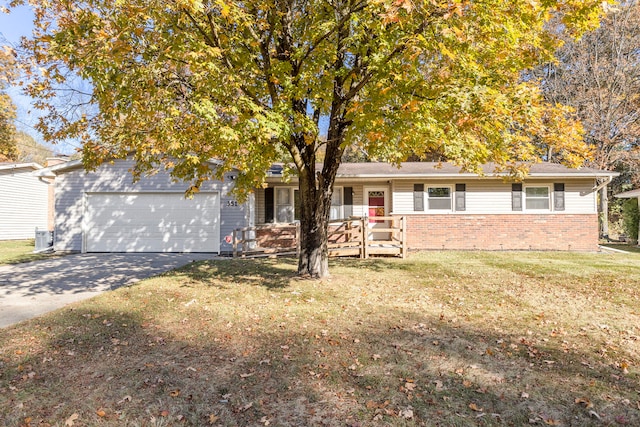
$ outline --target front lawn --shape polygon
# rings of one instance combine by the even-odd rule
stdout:
[[[310,426],[489,426],[558,425],[571,426],[640,425],[640,255],[515,252],[424,252],[405,259],[335,260],[331,263],[332,278],[321,282],[295,279],[293,260],[225,260],[194,263],[181,270],[136,284],[0,331],[0,411],[7,426]]]
[[[14,240],[0,241],[0,265],[7,264],[15,264],[49,258],[57,255],[50,253],[33,253],[35,246],[33,239],[29,239],[25,240]]]

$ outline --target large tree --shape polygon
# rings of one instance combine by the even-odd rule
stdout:
[[[32,3],[36,16],[34,39],[25,43],[32,56],[31,93],[42,100],[39,106],[50,109],[40,128],[49,139],[80,138],[84,143],[84,162],[91,169],[106,159],[133,156],[137,163],[134,173],[142,173],[160,165],[171,168],[175,177],[192,181],[194,192],[201,182],[232,168],[239,169],[238,192],[262,185],[271,162],[288,154],[298,176],[301,202],[301,251],[298,273],[318,277],[328,274],[326,240],[333,184],[345,147],[354,145],[375,158],[397,163],[407,156],[436,151],[469,170],[476,170],[479,164],[494,160],[501,168],[516,168],[514,161],[531,161],[541,156],[541,146],[552,146],[568,164],[578,165],[586,154],[579,126],[563,107],[543,101],[536,82],[521,80],[521,71],[551,58],[560,41],[558,35],[547,30],[544,24],[553,18],[562,20],[566,32],[575,36],[598,24],[601,0],[258,0],[247,2],[220,0],[54,0]],[[68,91],[68,75],[76,75],[92,84],[92,92],[76,93],[79,108],[56,109],[46,103],[58,88]],[[212,172],[204,160],[217,157],[223,164]],[[315,165],[319,149],[325,156],[319,168]],[[326,133],[318,124],[327,122]]]
[[[0,46],[0,162],[5,161],[13,161],[17,159],[18,153],[14,137],[16,130],[14,121],[16,117],[16,108],[6,90],[9,85],[16,76],[15,57],[15,53],[13,49],[7,46]]]

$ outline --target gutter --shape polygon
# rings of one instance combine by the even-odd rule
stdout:
[[[606,177],[605,181],[596,186],[591,189],[595,192],[601,191],[600,190],[607,185],[612,182],[613,178],[614,177],[610,175]]]

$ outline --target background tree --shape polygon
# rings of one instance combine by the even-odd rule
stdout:
[[[38,106],[49,110],[39,127],[48,139],[78,138],[84,142],[83,160],[90,169],[106,159],[133,156],[137,175],[160,165],[170,168],[175,177],[193,182],[192,192],[204,181],[234,167],[240,171],[237,192],[263,185],[270,162],[286,153],[291,159],[298,177],[301,203],[301,251],[298,273],[318,277],[328,274],[326,239],[333,183],[346,146],[354,145],[370,156],[396,163],[410,155],[437,152],[467,169],[477,171],[479,164],[494,160],[500,169],[523,173],[515,161],[533,161],[542,154],[536,141],[548,143],[568,164],[579,165],[587,153],[581,138],[581,129],[564,108],[545,102],[535,83],[520,80],[521,71],[551,59],[560,39],[544,26],[553,17],[561,19],[568,34],[575,35],[595,26],[601,11],[601,0],[548,0],[543,2],[512,0],[257,0],[252,2],[179,0],[73,1],[33,2],[36,17],[34,39],[25,43],[32,60],[30,92],[41,100]],[[63,111],[46,102],[68,81],[68,72],[92,83],[91,93],[76,93],[84,111],[67,106]],[[205,161],[210,158],[222,159],[223,165],[212,172]],[[316,170],[318,150],[323,150],[323,164]],[[325,134],[318,127],[322,117],[328,124]]]
[[[15,52],[10,48],[6,46],[4,47],[0,46],[0,162],[7,161],[16,161],[18,154],[14,138],[16,129],[14,122],[16,115],[16,109],[10,97],[5,91],[9,84],[16,76]]]
[[[47,158],[53,156],[53,150],[39,143],[29,134],[23,131],[17,131],[14,137],[17,153],[17,161],[27,163],[34,162],[45,166]]]
[[[564,45],[556,53],[557,61],[539,68],[535,73],[541,80],[545,98],[554,103],[561,103],[573,107],[585,130],[585,141],[593,150],[593,155],[587,164],[596,168],[621,172],[621,176],[614,181],[614,191],[620,191],[621,185],[640,186],[640,5],[635,1],[621,1],[602,21],[600,28],[584,35],[579,41],[566,38]],[[600,197],[602,218],[601,228],[602,234],[608,234],[607,207],[607,188],[604,187]],[[550,159],[556,154],[550,151]]]

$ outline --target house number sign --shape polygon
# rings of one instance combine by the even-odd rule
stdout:
[[[228,200],[226,203],[226,207],[238,207],[239,205],[237,200]]]

